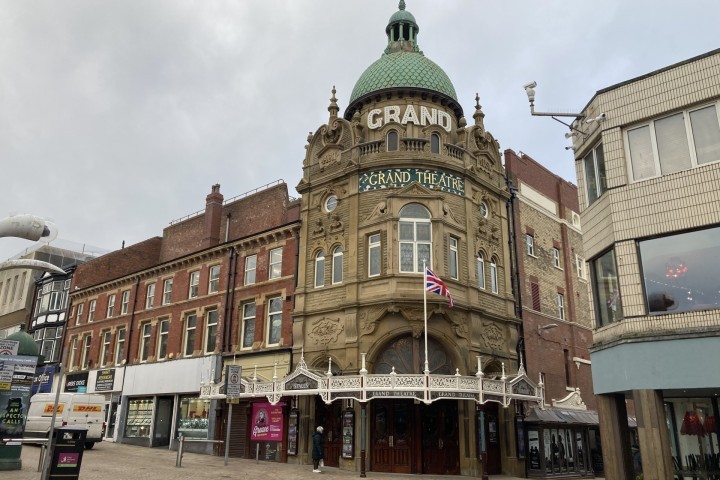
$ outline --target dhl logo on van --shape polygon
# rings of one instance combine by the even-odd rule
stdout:
[[[74,405],[73,407],[73,411],[76,412],[101,412],[102,410],[102,406],[98,405]]]
[[[52,415],[53,411],[54,404],[52,403],[46,403],[44,409],[43,414],[46,415],[44,414]],[[60,414],[64,411],[63,410],[64,404],[58,404],[57,413]]]

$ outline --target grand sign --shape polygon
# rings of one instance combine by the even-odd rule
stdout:
[[[401,106],[387,106],[382,109],[374,109],[369,112],[367,118],[367,127],[372,130],[380,128],[385,124],[395,122],[404,125],[411,123],[422,126],[433,125],[437,125],[449,133],[452,129],[452,117],[447,113],[441,110],[420,106],[419,114],[413,105],[407,105],[403,113]]]
[[[439,190],[461,196],[465,195],[464,183],[464,179],[451,173],[440,170],[415,168],[393,168],[367,172],[360,175],[359,182],[359,191],[366,191],[389,188],[396,188],[403,187],[411,183],[415,182],[431,189]]]

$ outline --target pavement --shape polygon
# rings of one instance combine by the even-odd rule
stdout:
[[[176,452],[161,448],[150,448],[107,442],[96,444],[95,449],[84,451],[79,480],[167,480],[174,479],[211,480],[231,479],[236,480],[253,479],[292,480],[315,479],[344,479],[359,478],[359,473],[327,467],[319,474],[312,472],[312,466],[266,462],[244,459],[230,458],[226,467],[223,457],[189,453],[183,454],[182,467],[175,467]],[[40,474],[37,470],[41,448],[34,445],[23,445],[22,450],[22,471],[0,471],[0,477],[4,480],[40,480]],[[415,478],[450,479],[456,480],[469,477],[451,476],[427,476],[392,474],[367,472],[367,479],[388,480]],[[490,480],[516,480],[517,477],[499,476],[490,476]]]

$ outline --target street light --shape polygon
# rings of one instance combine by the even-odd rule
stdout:
[[[0,221],[0,237],[14,237],[21,238],[33,241],[40,241],[48,243],[55,239],[58,234],[57,227],[51,222],[47,221],[41,217],[29,214],[20,214],[16,215],[12,215]],[[0,264],[0,271],[15,269],[27,269],[44,271],[48,271],[57,274],[65,274],[66,272],[55,265],[43,261],[31,259],[19,259],[15,260],[9,260]]]

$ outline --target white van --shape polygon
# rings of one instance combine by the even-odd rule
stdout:
[[[55,428],[65,426],[78,427],[87,429],[85,448],[90,449],[98,442],[102,441],[105,425],[104,419],[105,411],[105,399],[103,395],[80,393],[60,393],[56,418]],[[32,397],[25,427],[24,437],[33,438],[48,437],[51,423],[56,393],[38,393]]]

